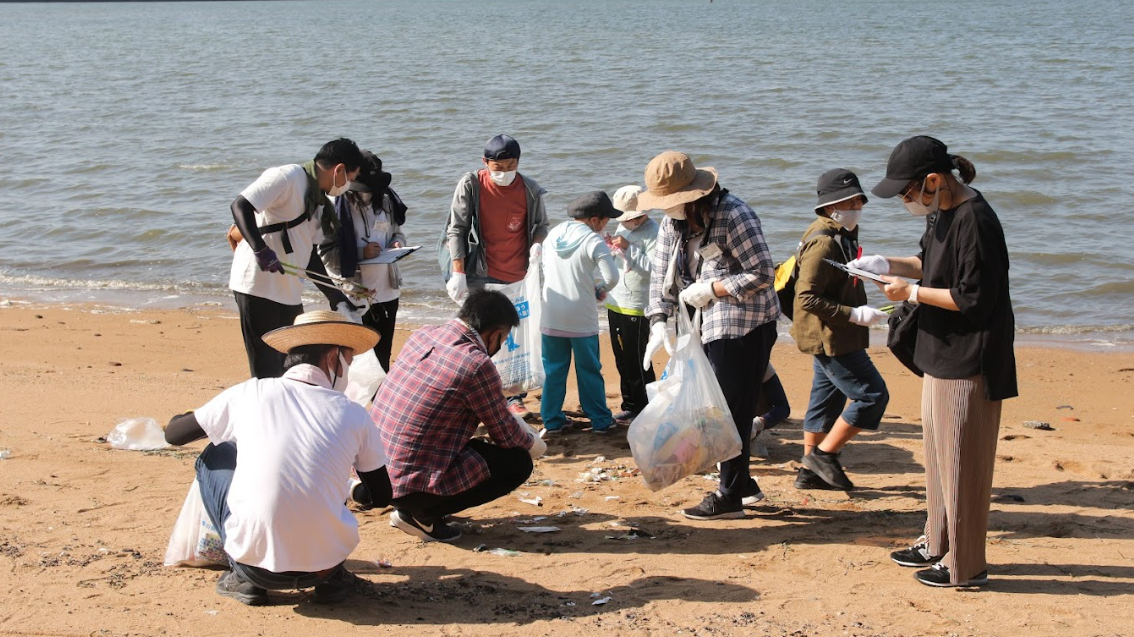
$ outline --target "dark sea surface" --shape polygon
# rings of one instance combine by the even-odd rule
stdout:
[[[459,175],[478,167],[483,141],[498,132],[513,134],[524,148],[520,171],[543,184],[553,224],[565,218],[566,202],[588,190],[641,182],[645,164],[658,152],[675,148],[720,171],[721,183],[756,209],[776,260],[788,257],[813,214],[815,179],[830,167],[850,167],[870,186],[882,177],[890,148],[909,134],[934,134],[976,164],[977,182],[1004,224],[1012,260],[1012,293],[1021,332],[1102,345],[1134,342],[1134,239],[1130,230],[1134,146],[1134,4],[1127,0],[917,3],[876,0],[807,0],[791,3],[729,0],[582,1],[418,0],[413,1],[0,4],[0,196],[0,297],[147,307],[231,304],[227,283],[231,254],[224,240],[232,198],[269,166],[307,161],[325,141],[343,135],[380,154],[411,211],[405,230],[413,243],[434,246]],[[913,254],[923,225],[894,201],[873,198],[865,209],[861,235],[866,253]],[[431,249],[405,260],[402,321],[431,321],[452,314]]]

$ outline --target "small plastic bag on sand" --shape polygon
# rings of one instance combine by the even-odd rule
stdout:
[[[193,479],[180,514],[174,526],[164,559],[164,566],[204,567],[215,566],[226,566],[228,562],[220,537],[204,509],[197,481]]]
[[[487,285],[486,288],[500,291],[512,301],[520,318],[520,324],[512,330],[498,353],[492,357],[502,381],[505,396],[515,395],[542,387],[545,377],[542,360],[542,338],[540,327],[542,299],[540,268],[533,263],[522,281],[506,285]]]
[[[631,423],[627,437],[634,458],[648,487],[655,491],[670,485],[687,476],[705,471],[719,462],[733,458],[741,453],[742,446],[739,434],[714,372],[702,348],[700,333],[681,307],[676,313],[681,334],[662,379],[647,386],[651,395],[649,404]]]
[[[367,408],[381,384],[387,377],[372,348],[363,353],[355,355],[349,367],[348,385],[344,393],[351,400]]]
[[[121,421],[115,427],[106,437],[111,446],[116,449],[133,450],[151,450],[162,449],[170,446],[165,439],[163,430],[154,418],[134,418]]]

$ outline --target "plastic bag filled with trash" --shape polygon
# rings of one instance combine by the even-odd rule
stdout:
[[[379,387],[386,377],[386,373],[381,366],[374,351],[371,349],[355,355],[349,367],[348,385],[344,393],[348,398],[364,407],[368,408]]]
[[[211,566],[227,566],[228,562],[219,534],[205,511],[199,489],[198,482],[194,479],[187,494],[181,511],[173,529],[164,559],[164,566],[206,567]]]
[[[541,296],[540,268],[532,265],[524,280],[508,285],[489,285],[485,288],[497,290],[509,297],[516,309],[520,319],[519,325],[513,329],[497,354],[492,357],[502,381],[505,396],[517,394],[542,387],[545,377],[542,360],[542,338],[540,330]]]
[[[709,361],[702,348],[700,332],[682,308],[677,311],[680,335],[662,380],[650,384],[650,402],[631,424],[627,436],[634,459],[647,485],[655,491],[670,485],[689,475],[702,472],[741,453],[742,444],[731,414]]]

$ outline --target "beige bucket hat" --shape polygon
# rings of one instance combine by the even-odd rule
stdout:
[[[613,205],[615,209],[623,213],[614,220],[621,222],[635,219],[646,215],[649,210],[637,210],[637,199],[642,190],[641,186],[633,185],[629,185],[619,188],[615,193],[613,199]]]
[[[340,313],[326,310],[316,310],[303,313],[296,318],[293,325],[275,329],[263,335],[264,342],[278,351],[285,353],[296,347],[307,345],[335,345],[349,348],[356,354],[372,348],[376,345],[380,337],[377,331],[369,327],[346,321]]]
[[[697,200],[712,191],[717,182],[717,171],[711,167],[697,169],[687,154],[675,151],[666,151],[653,158],[645,168],[645,183],[648,189],[637,196],[637,210],[665,209]]]

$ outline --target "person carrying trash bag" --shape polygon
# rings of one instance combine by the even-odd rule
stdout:
[[[701,339],[742,441],[742,453],[721,463],[720,484],[699,505],[682,510],[687,518],[702,520],[745,517],[743,506],[759,501],[764,496],[749,469],[750,434],[759,392],[752,390],[761,384],[777,334],[776,323],[781,311],[773,286],[774,266],[757,215],[746,203],[719,185],[715,169],[697,169],[687,154],[668,150],[652,159],[645,170],[646,191],[638,195],[638,210],[661,209],[665,214],[651,267],[650,301],[644,313],[650,317],[651,333],[642,367],[671,339],[665,323],[679,309],[678,300],[702,311]]]

